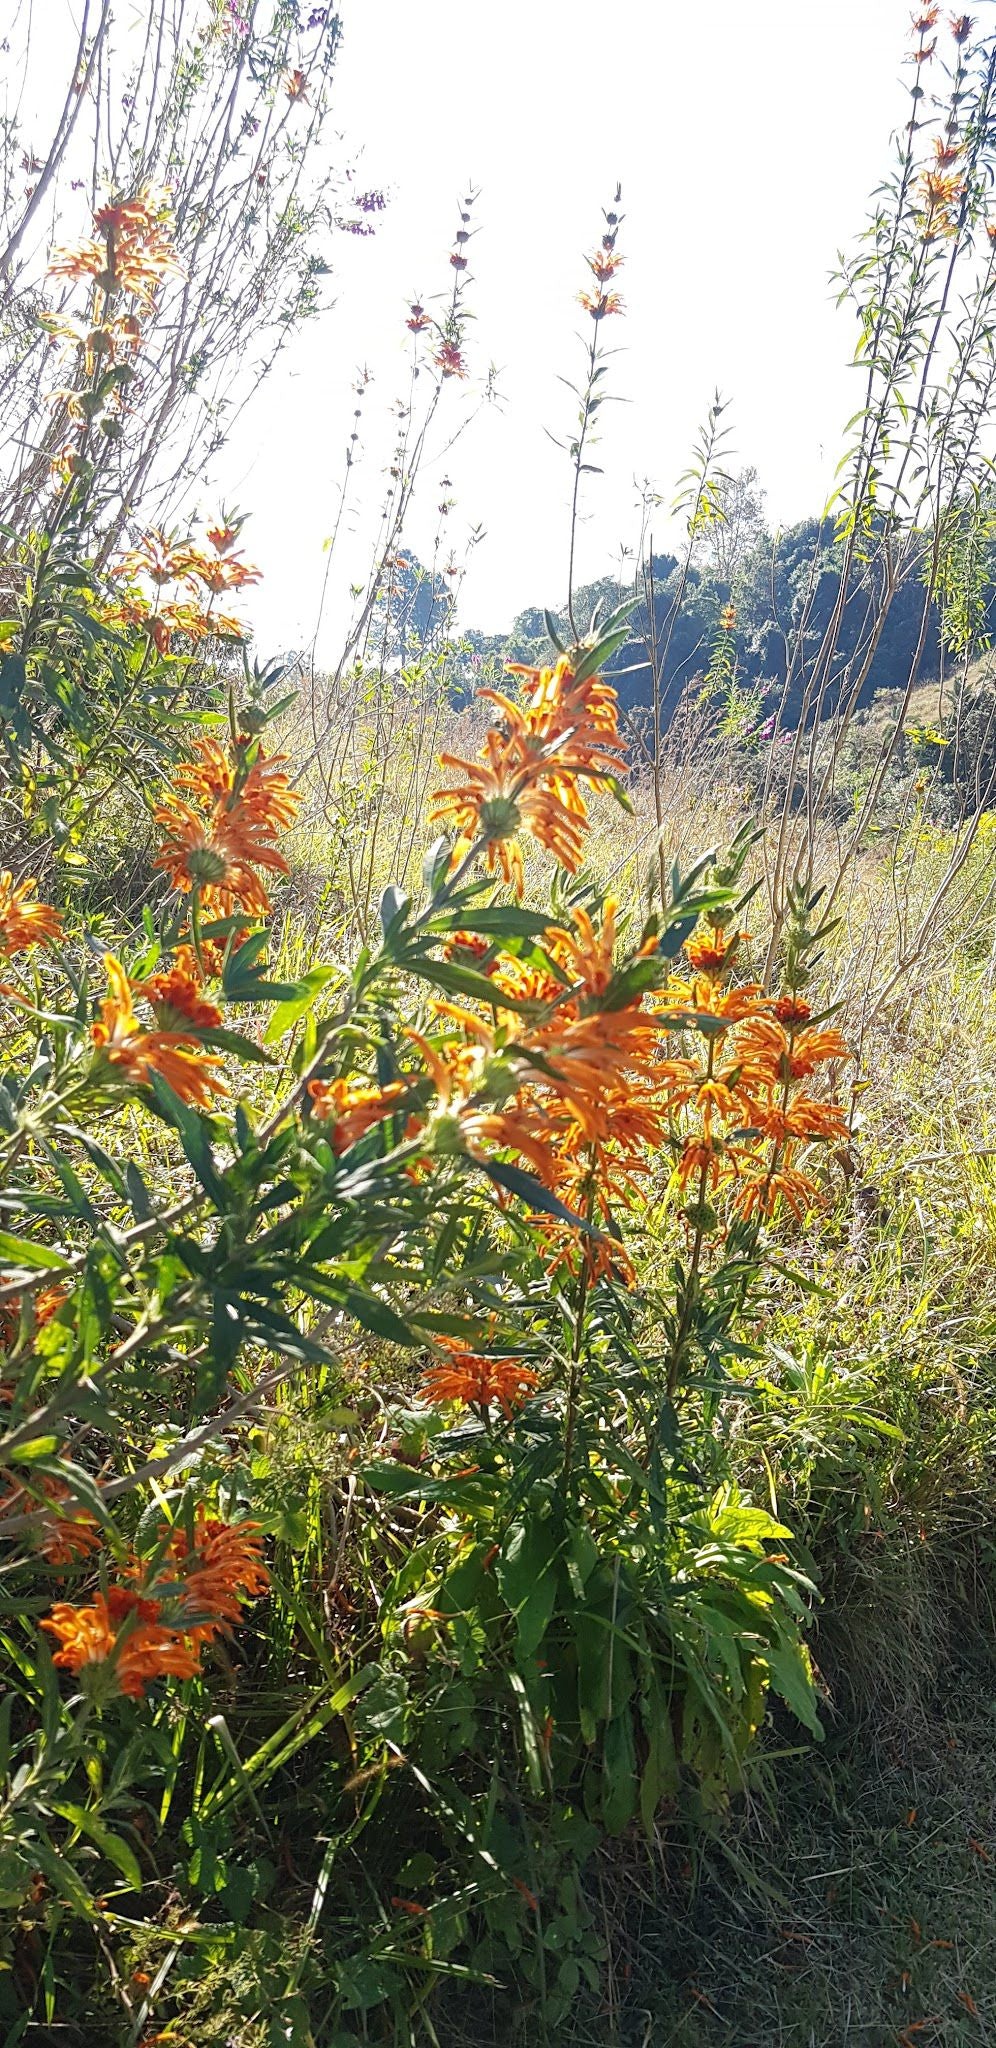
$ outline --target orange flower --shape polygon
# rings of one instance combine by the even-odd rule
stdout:
[[[434,358],[435,364],[441,371],[444,378],[450,376],[465,377],[467,373],[460,346],[457,342],[444,339],[438,345]]]
[[[776,999],[773,1006],[773,1015],[781,1022],[790,1026],[806,1022],[811,1014],[811,1007],[803,998],[793,993],[788,993]]]
[[[449,1354],[449,1362],[427,1369],[420,1390],[424,1399],[434,1405],[443,1405],[452,1402],[486,1408],[497,1405],[507,1419],[538,1384],[538,1375],[512,1357],[483,1357],[464,1349],[452,1341],[440,1340],[440,1347]]]
[[[714,1136],[697,1138],[689,1137],[683,1144],[676,1169],[678,1181],[682,1188],[686,1188],[691,1181],[701,1182],[706,1188],[715,1188],[722,1176],[725,1149],[721,1140]]]
[[[750,934],[746,932],[727,933],[719,926],[714,924],[685,942],[684,950],[691,967],[697,972],[720,976],[730,967],[741,943],[749,939]]]
[[[182,1581],[181,1610],[192,1617],[184,1627],[195,1640],[211,1637],[222,1623],[238,1621],[244,1600],[266,1593],[269,1583],[268,1571],[262,1559],[262,1541],[258,1524],[249,1520],[230,1525],[208,1515],[204,1507],[196,1509],[192,1546],[184,1529],[173,1529],[166,1555]]]
[[[491,969],[487,963],[487,957],[491,951],[491,942],[481,935],[468,931],[456,931],[443,947],[444,958],[464,964],[472,964],[477,971],[488,973]]]
[[[99,1548],[101,1541],[98,1524],[93,1513],[75,1503],[67,1513],[61,1505],[70,1499],[70,1491],[65,1483],[48,1475],[40,1475],[30,1488],[12,1482],[0,1505],[0,1521],[9,1515],[35,1513],[38,1517],[29,1535],[31,1546],[53,1566],[71,1565]]]
[[[722,1025],[724,1030],[768,1008],[768,1003],[759,984],[748,983],[738,987],[723,988],[703,973],[689,980],[673,977],[654,1000],[657,1008],[679,1016],[684,1012],[701,1012]]]
[[[524,884],[521,850],[516,835],[525,828],[573,873],[580,862],[582,830],[537,764],[525,758],[518,738],[506,739],[493,727],[484,738],[485,761],[477,764],[448,753],[439,756],[443,765],[463,770],[463,782],[434,793],[432,818],[451,823],[465,841],[482,838],[489,866],[499,866],[505,878],[521,897]]]
[[[65,1289],[54,1285],[27,1296],[35,1328],[43,1327],[56,1314],[66,1298]],[[10,1351],[16,1341],[21,1321],[23,1298],[19,1295],[0,1299],[0,1352]],[[0,1285],[7,1283],[11,1276],[0,1273]]]
[[[253,764],[247,768],[236,761],[211,737],[201,737],[196,743],[196,760],[179,765],[175,773],[175,782],[183,786],[190,798],[207,806],[216,804],[239,809],[248,821],[272,835],[278,828],[292,824],[301,800],[291,789],[288,776],[283,772],[284,755],[266,757],[260,749]]]
[[[308,83],[307,74],[299,68],[286,73],[284,81],[284,85],[287,96],[291,101],[298,101],[306,103],[308,99]]]
[[[33,876],[14,886],[12,871],[6,870],[0,873],[0,952],[10,957],[35,945],[59,939],[63,930],[61,916],[55,909],[40,901],[34,893],[37,885]]]
[[[735,630],[737,617],[736,607],[732,604],[727,604],[720,612],[720,627],[725,633]]]
[[[563,1269],[575,1277],[583,1268],[591,1285],[603,1280],[612,1280],[629,1287],[635,1284],[636,1274],[630,1255],[623,1244],[606,1236],[595,1238],[580,1233],[577,1228],[549,1216],[533,1215],[529,1220],[535,1238],[540,1248],[545,1270],[552,1277]]]
[[[818,1195],[816,1184],[805,1174],[785,1165],[767,1174],[761,1173],[743,1177],[733,1196],[733,1208],[746,1220],[759,1213],[770,1218],[782,1200],[800,1222],[814,1206]]]
[[[231,616],[218,612],[206,613],[193,603],[186,602],[162,607],[156,624],[170,633],[180,633],[196,642],[209,637],[226,637],[241,639],[245,637],[246,629],[243,623]]]
[[[821,1103],[802,1095],[796,1095],[785,1108],[771,1104],[753,1103],[753,1123],[779,1147],[787,1140],[838,1140],[846,1142],[850,1134],[843,1113],[837,1105]]]
[[[621,314],[625,308],[619,293],[600,291],[596,294],[582,292],[578,294],[578,301],[595,322],[613,315]]]
[[[163,200],[144,190],[132,198],[101,208],[94,217],[95,238],[56,252],[49,266],[49,275],[79,280],[90,277],[108,294],[124,289],[146,307],[153,303],[156,289],[167,275],[183,276],[169,234],[169,225]]]
[[[330,1142],[337,1157],[347,1151],[378,1123],[394,1113],[401,1098],[409,1092],[407,1084],[396,1080],[382,1088],[361,1086],[343,1079],[330,1082],[315,1080],[307,1084],[313,1113],[320,1121],[331,1124]]]
[[[614,956],[618,902],[608,897],[603,907],[600,931],[596,932],[591,918],[582,906],[576,906],[572,914],[575,928],[573,932],[561,927],[553,928],[547,935],[547,941],[558,962],[579,981],[587,994],[596,997],[604,994],[615,974]]]
[[[596,250],[593,255],[587,258],[588,264],[600,287],[605,284],[623,264],[624,258],[614,248],[603,243]]]
[[[851,1051],[842,1035],[836,1030],[803,1029],[792,1038],[776,1018],[760,1016],[749,1020],[738,1035],[737,1049],[744,1056],[752,1055],[769,1066],[772,1083],[809,1077],[819,1065],[832,1061],[851,1059]]]
[[[924,172],[921,179],[921,193],[928,215],[937,210],[948,214],[962,197],[965,190],[964,181],[953,175],[945,175],[938,170]]]
[[[262,573],[258,567],[244,561],[243,557],[232,554],[209,556],[197,547],[191,547],[188,552],[187,564],[190,572],[215,595],[227,590],[240,589],[261,580]]]
[[[116,577],[144,573],[157,588],[182,579],[187,575],[190,566],[189,541],[179,541],[172,535],[167,536],[161,529],[154,528],[145,534],[136,547],[127,552],[115,566],[112,572]]]
[[[510,668],[526,678],[524,711],[503,694],[487,689],[478,694],[499,706],[505,721],[505,732],[494,726],[487,731],[480,763],[450,754],[441,755],[442,764],[463,771],[462,783],[435,793],[435,817],[451,821],[466,842],[483,836],[489,865],[499,867],[521,896],[523,883],[522,856],[516,840],[520,829],[528,832],[572,873],[579,867],[588,811],[579,784],[598,781],[621,768],[623,751],[618,735],[616,693],[596,675],[576,681],[570,657],[562,656],[554,669]]]
[[[950,16],[950,25],[952,36],[957,43],[961,44],[967,41],[974,25],[973,18],[966,14],[958,16],[954,15]]]
[[[115,1638],[105,1597],[99,1595],[94,1605],[78,1608],[61,1602],[54,1606],[48,1619],[42,1621],[41,1626],[56,1636],[61,1648],[53,1659],[57,1665],[77,1671],[85,1664],[104,1661],[112,1654]]]
[[[289,865],[273,843],[279,828],[292,822],[300,803],[283,769],[284,755],[267,758],[251,739],[241,737],[228,752],[209,736],[198,740],[195,759],[177,768],[174,787],[153,812],[157,822],[169,829],[156,862],[170,877],[174,887],[188,892],[198,888],[206,910],[225,917],[238,906],[255,915],[266,916],[272,906],[257,868],[286,875]]]
[[[218,524],[207,527],[207,538],[214,549],[220,556],[229,553],[239,535],[243,522],[242,518],[234,517],[230,519],[223,518]]]
[[[168,1031],[183,1030],[186,1025],[198,1030],[215,1029],[221,1025],[222,1013],[218,1006],[204,998],[202,979],[193,948],[182,946],[177,949],[172,967],[151,976],[134,986],[132,993],[149,1001],[154,1009],[159,1027]]]
[[[58,1602],[40,1626],[54,1636],[60,1646],[53,1656],[54,1665],[77,1673],[90,1666],[110,1664],[120,1694],[141,1699],[148,1684],[159,1676],[193,1677],[200,1670],[199,1652],[178,1632],[161,1627],[153,1617],[159,1606],[117,1587],[106,1597],[99,1593],[92,1604],[80,1607]],[[128,1624],[119,1630],[117,1622]]]
[[[617,693],[598,673],[575,678],[576,657],[563,654],[553,668],[534,668],[519,664],[508,664],[508,672],[522,677],[527,707],[527,728],[546,745],[570,743],[575,772],[613,770],[624,764],[626,750],[619,736]],[[483,691],[478,694],[492,698],[509,716],[518,717],[514,706],[498,693]]]
[[[214,914],[227,917],[238,906],[259,917],[268,915],[271,908],[270,899],[260,878],[247,863],[247,855],[233,846],[232,841],[239,836],[230,826],[224,839],[216,826],[199,815],[186,802],[170,793],[153,813],[157,823],[170,828],[154,864],[165,871],[175,889],[188,892],[198,888],[204,907]],[[263,865],[284,873],[288,872],[286,860],[270,846],[252,855]]]
[[[101,1005],[101,1018],[91,1026],[91,1038],[101,1057],[123,1079],[135,1087],[148,1084],[152,1071],[158,1072],[181,1099],[209,1109],[213,1096],[228,1092],[216,1071],[222,1064],[219,1058],[204,1051],[191,1031],[144,1029],[135,1014],[133,1001],[134,991],[120,962],[110,954],[104,956],[110,992]]]

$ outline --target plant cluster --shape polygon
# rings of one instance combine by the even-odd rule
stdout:
[[[466,382],[471,195],[461,203],[444,300],[410,305],[411,365],[369,578],[356,589],[339,662],[302,711],[280,665],[261,666],[228,602],[256,581],[234,509],[194,524],[157,463],[198,346],[222,369],[239,319],[305,278],[321,207],[298,187],[307,148],[286,126],[323,108],[338,27],[327,9],[217,5],[192,48],[159,10],[169,91],[145,47],[90,231],[50,255],[27,322],[32,203],[10,241],[25,352],[63,363],[51,420],[11,479],[0,680],[0,802],[11,829],[0,885],[0,1636],[10,1681],[0,1717],[0,2014],[13,2044],[45,2027],[125,2043],[439,2041],[452,1998],[487,2000],[549,2032],[602,1983],[606,1949],[587,1881],[608,1843],[684,1854],[745,1785],[770,1714],[818,1741],[828,1696],[808,1648],[828,1529],[846,1550],[855,1488],[892,1539],[910,1517],[885,1513],[894,1444],[906,1445],[911,1494],[950,1442],[890,1323],[878,1368],[843,1375],[834,1352],[857,1337],[844,1278],[865,1257],[858,1229],[842,1250],[844,1190],[861,1180],[854,1030],[833,990],[843,938],[833,910],[861,837],[815,882],[832,781],[830,673],[844,731],[867,645],[844,680],[835,669],[848,587],[934,551],[933,603],[948,499],[901,522],[903,477],[932,421],[945,490],[976,476],[978,329],[962,333],[956,400],[917,412],[895,478],[882,449],[939,307],[936,268],[983,219],[993,61],[955,27],[951,109],[926,183],[917,117],[865,270],[872,385],[836,536],[844,592],[817,650],[805,619],[792,657],[803,698],[779,810],[745,818],[737,800],[704,852],[671,861],[662,744],[671,640],[700,554],[725,518],[720,400],[678,497],[688,545],[662,612],[651,545],[643,578],[654,731],[628,728],[612,672],[634,629],[625,602],[579,631],[573,557],[582,487],[605,393],[604,321],[621,312],[618,192],[588,266],[565,620],[546,619],[553,653],[489,675],[446,745],[450,602],[414,579],[402,529],[438,408]],[[737,720],[739,595],[717,590],[702,697]],[[354,840],[339,920],[301,907],[309,845],[324,863],[332,833]],[[223,262],[219,239],[274,161],[282,207]],[[599,834],[640,808],[634,887],[604,875]],[[397,789],[396,872],[384,877],[390,746],[414,706],[418,728]],[[367,715],[373,792],[350,786],[357,701]],[[802,1347],[800,1302],[820,1304],[820,1339]],[[126,841],[129,887],[100,871]],[[101,59],[106,8],[81,76]],[[918,78],[934,56],[918,28]]]

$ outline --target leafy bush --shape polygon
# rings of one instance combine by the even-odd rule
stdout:
[[[629,603],[581,628],[573,563],[579,501],[605,393],[604,321],[618,313],[618,196],[587,266],[585,374],[577,389],[568,601],[548,658],[490,679],[426,787],[437,726],[447,725],[449,605],[413,606],[401,533],[419,459],[400,455],[382,535],[337,667],[302,715],[289,676],[253,658],[231,602],[257,578],[230,510],[195,537],[170,521],[168,478],[146,522],[164,333],[224,349],[199,284],[205,192],[178,169],[172,201],[138,165],[47,272],[79,305],[40,308],[41,331],[68,348],[57,446],[12,479],[0,687],[5,868],[0,878],[0,1257],[2,1638],[11,1681],[0,1720],[0,1892],[7,1916],[0,2008],[12,2044],[58,2025],[93,2040],[288,2043],[434,2039],[438,1993],[499,1998],[557,2029],[606,1962],[587,1877],[608,1841],[696,1841],[744,1786],[769,1707],[815,1741],[838,1704],[811,1663],[809,1621],[834,1548],[861,1569],[870,1516],[884,1539],[943,1519],[952,1442],[973,1485],[984,1462],[977,1421],[955,1427],[883,1312],[881,1343],[862,1335],[868,1305],[902,1294],[903,1274],[846,1288],[863,1210],[843,1242],[862,1098],[838,1099],[854,1050],[831,983],[848,969],[838,904],[893,756],[884,741],[828,893],[816,881],[820,834],[839,825],[832,773],[851,715],[812,669],[785,779],[694,857],[668,859],[661,660],[649,736],[626,727],[610,671],[631,633]],[[206,121],[232,55],[275,126],[323,95],[337,39],[326,11],[279,10],[268,40],[230,7],[182,82]],[[834,543],[866,598],[892,541],[919,563],[926,515],[882,511],[881,448],[911,372],[881,312],[871,394]],[[981,223],[985,122],[957,193],[904,184],[895,203],[915,288],[905,341],[928,327],[935,246]],[[453,288],[438,318],[416,303],[406,321],[425,398],[415,448],[465,365],[468,199],[452,251]],[[723,518],[717,402],[682,495],[689,550],[668,598],[680,610],[703,537]],[[279,275],[305,290],[318,201],[262,239],[260,305],[273,309]],[[599,881],[607,817],[628,816],[634,742],[650,780],[631,784],[650,821],[609,872],[652,858],[648,888]],[[703,694],[739,738],[735,604],[718,603]],[[933,840],[929,926],[982,832],[980,810],[953,848]],[[923,832],[901,813],[889,857],[924,872]],[[392,740],[412,704],[423,718],[392,791]],[[865,1034],[913,959],[903,935]],[[955,101],[967,94],[965,35],[955,28]],[[347,878],[319,879],[333,834]],[[303,140],[280,159],[296,194]],[[796,656],[812,662],[812,619],[803,616]],[[399,868],[381,876],[388,816]],[[363,788],[343,768],[366,743]],[[982,120],[992,66],[972,86]]]

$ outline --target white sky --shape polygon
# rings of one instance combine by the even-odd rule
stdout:
[[[371,241],[337,237],[336,305],[284,357],[217,471],[228,499],[253,512],[244,545],[266,574],[250,605],[264,651],[306,645],[312,637],[359,363],[374,372],[365,407],[365,458],[338,575],[362,574],[390,441],[390,401],[404,390],[409,299],[446,293],[457,199],[469,180],[479,189],[469,283],[471,383],[445,391],[447,435],[470,406],[493,361],[504,403],[484,410],[435,473],[451,476],[457,500],[446,530],[459,560],[467,530],[481,522],[488,537],[472,554],[460,605],[462,622],[499,628],[527,603],[559,604],[566,589],[568,462],[544,431],[568,432],[576,405],[557,377],[579,373],[583,255],[600,237],[602,207],[622,180],[625,319],[606,323],[606,338],[619,347],[609,387],[628,402],[605,409],[598,460],[607,474],[589,479],[578,563],[581,578],[602,572],[636,532],[634,477],[650,477],[668,501],[717,384],[729,400],[736,460],[757,463],[776,522],[819,510],[830,486],[843,424],[859,402],[857,379],[846,367],[854,333],[847,311],[836,311],[828,275],[865,220],[869,193],[891,167],[890,135],[907,114],[910,0],[523,0],[430,7],[422,0],[341,0],[345,37],[337,73],[338,119],[347,146],[364,145],[361,182],[387,188],[391,204]],[[421,486],[408,541],[430,555],[440,492],[430,471]],[[334,582],[324,649],[332,652],[339,603]]]

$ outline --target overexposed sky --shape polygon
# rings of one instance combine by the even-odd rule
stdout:
[[[579,372],[583,253],[596,242],[615,182],[622,181],[625,318],[606,323],[606,337],[619,347],[609,387],[627,402],[604,410],[599,476],[588,480],[579,561],[581,575],[600,573],[636,531],[634,478],[650,477],[668,500],[717,384],[729,400],[734,450],[760,469],[773,519],[790,520],[821,507],[840,450],[840,428],[858,404],[857,379],[846,367],[854,332],[828,281],[838,251],[861,227],[872,188],[890,167],[890,136],[907,114],[909,0],[512,0],[493,6],[429,7],[417,0],[343,0],[344,42],[338,73],[340,122],[347,141],[364,143],[363,177],[392,195],[374,241],[339,244],[339,303],[281,365],[226,464],[238,502],[255,508],[246,542],[267,573],[252,606],[263,642],[300,646],[311,637],[323,539],[333,526],[353,367],[365,361],[375,375],[365,403],[366,498],[356,490],[355,561],[362,564],[389,440],[376,425],[404,384],[409,296],[447,291],[455,199],[469,179],[479,188],[468,300],[475,313],[468,354],[478,381],[496,364],[503,404],[485,408],[444,462],[458,501],[446,525],[459,560],[468,528],[483,523],[488,537],[472,553],[459,607],[464,622],[498,628],[527,603],[559,604],[566,591],[568,464],[545,432],[565,433],[576,408],[557,376]],[[415,546],[430,553],[439,493],[427,477],[410,533]],[[446,418],[455,426],[474,395],[449,385]]]
[[[607,388],[625,402],[605,408],[596,460],[606,473],[587,480],[578,561],[580,579],[606,571],[638,534],[636,479],[649,478],[668,504],[717,385],[729,402],[732,460],[757,464],[775,522],[818,511],[831,485],[844,422],[859,404],[858,378],[848,368],[854,321],[835,305],[829,274],[866,219],[870,191],[892,166],[891,135],[908,114],[910,0],[522,0],[429,7],[424,0],[339,0],[345,35],[336,78],[342,157],[362,147],[361,184],[385,188],[390,200],[372,240],[337,237],[331,308],[289,347],[203,489],[205,511],[223,496],[252,513],[244,544],[266,579],[246,600],[266,654],[312,642],[360,365],[370,370],[359,462],[331,578],[319,652],[334,659],[352,581],[364,578],[393,437],[392,402],[405,391],[412,344],[404,323],[413,294],[442,305],[453,279],[448,262],[459,194],[478,188],[469,276],[468,383],[448,382],[433,457],[420,485],[407,540],[430,560],[441,495],[455,496],[445,540],[462,565],[471,528],[487,529],[469,559],[459,605],[462,623],[500,628],[528,603],[561,604],[566,593],[570,465],[548,436],[570,433],[577,405],[558,378],[580,374],[584,256],[601,235],[601,210],[621,180],[624,318],[605,323],[616,355]],[[75,0],[33,0],[63,34]],[[499,403],[480,404],[490,365],[498,371]],[[658,546],[670,537],[665,510],[654,525]],[[455,446],[446,445],[467,415],[475,416]],[[976,0],[975,15],[990,15],[995,0]],[[143,1],[121,0],[123,22]]]

